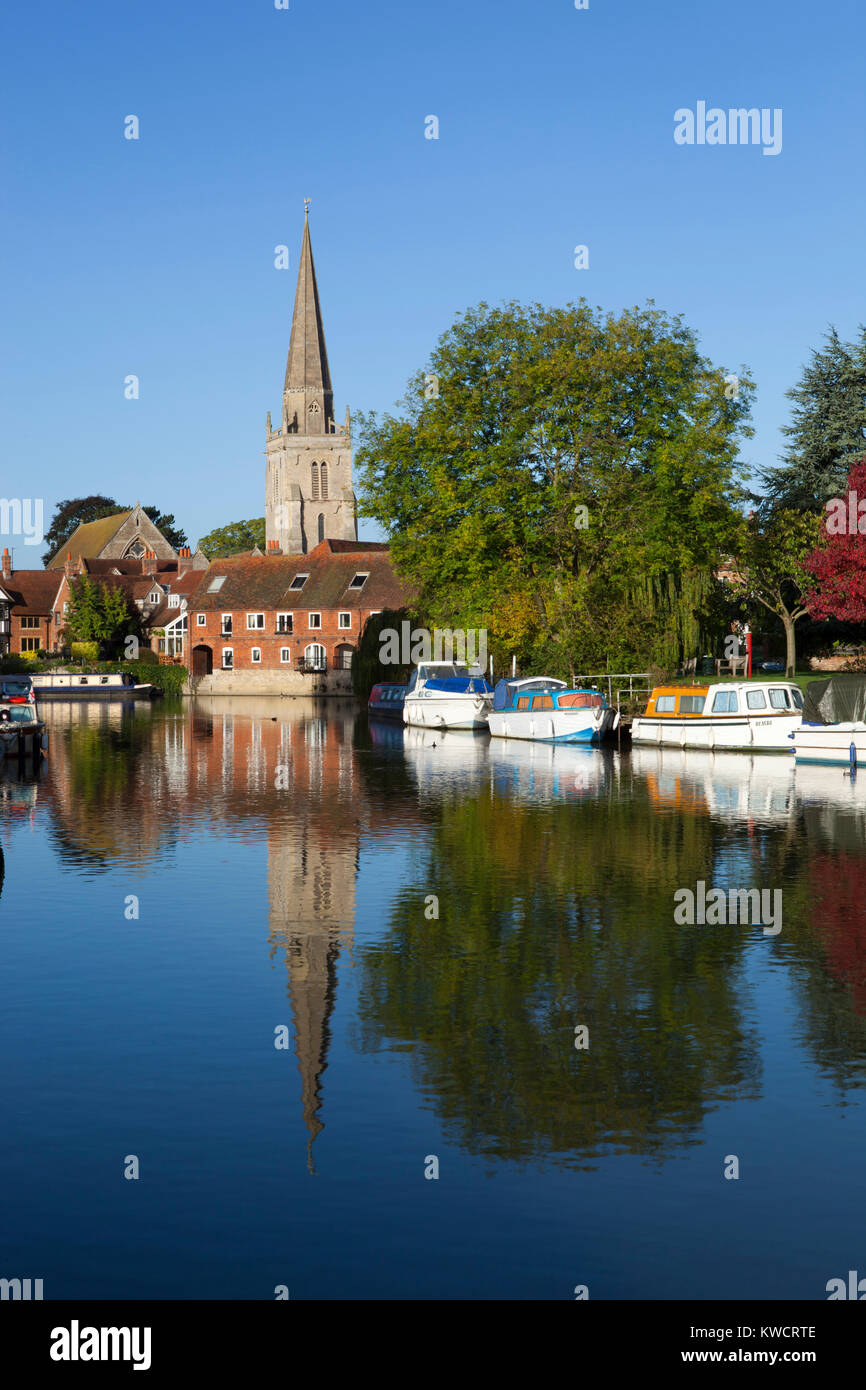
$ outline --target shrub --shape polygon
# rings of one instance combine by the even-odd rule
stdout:
[[[98,643],[94,641],[83,641],[79,642],[73,641],[71,644],[71,655],[73,660],[84,662],[94,662],[98,659],[99,653]]]

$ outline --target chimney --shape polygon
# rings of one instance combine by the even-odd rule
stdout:
[[[66,559],[64,567],[66,575],[68,579],[74,577],[75,569],[72,560],[71,552],[67,552]]]
[[[2,578],[7,581],[10,581],[12,576],[12,562],[8,547],[4,547],[2,558]]]

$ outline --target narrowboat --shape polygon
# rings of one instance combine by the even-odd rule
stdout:
[[[3,699],[0,703],[0,758],[10,761],[16,758],[21,762],[28,758],[37,763],[48,746],[48,736],[45,724],[39,719],[35,705],[30,701],[17,699],[13,701]]]
[[[618,712],[607,705],[604,695],[596,689],[570,688],[561,680],[545,677],[500,680],[495,689],[492,709],[487,716],[490,735],[557,743],[597,743],[618,725]]]
[[[491,706],[493,694],[492,688],[477,668],[470,669],[466,664],[448,662],[429,662],[417,665],[412,671],[406,690],[403,709],[403,723],[413,726],[436,729],[486,729],[488,712]]]
[[[80,674],[72,672],[33,674],[33,689],[38,699],[59,699],[66,700],[78,698],[93,699],[116,698],[127,699],[154,695],[154,686],[150,683],[137,683],[130,673],[92,673]]]
[[[404,702],[407,686],[403,684],[379,683],[372,687],[368,701],[368,713],[377,717],[402,719]]]
[[[729,682],[699,686],[660,686],[652,690],[645,713],[632,721],[632,740],[634,744],[668,745],[692,748],[791,752],[792,745],[789,737],[802,723],[803,697],[798,685],[783,681]]]

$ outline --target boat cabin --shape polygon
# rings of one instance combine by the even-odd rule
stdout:
[[[679,686],[654,687],[649,699],[644,717],[666,718],[737,716],[767,717],[797,714],[803,710],[803,696],[798,686],[782,682],[749,682],[685,687]]]

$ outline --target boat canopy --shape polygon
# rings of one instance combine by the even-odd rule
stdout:
[[[497,683],[494,689],[494,696],[493,707],[494,711],[507,709],[512,707],[515,695],[533,692],[546,692],[565,689],[565,682],[554,678],[541,677],[531,678],[507,678],[503,677]]]
[[[483,677],[457,676],[438,679],[428,679],[425,683],[425,688],[441,691],[447,693],[463,694],[468,693],[490,693],[492,688]]]
[[[805,691],[803,714],[803,723],[828,724],[855,722],[866,722],[866,676],[848,673],[809,682]]]

